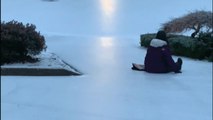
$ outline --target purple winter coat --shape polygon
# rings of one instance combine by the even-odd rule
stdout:
[[[150,45],[147,50],[144,63],[145,67],[145,71],[153,73],[161,73],[174,72],[178,72],[179,70],[177,65],[172,58],[171,53],[169,47],[165,41],[158,39],[153,39],[150,44]]]

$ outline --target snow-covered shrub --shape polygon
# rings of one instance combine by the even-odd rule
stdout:
[[[23,23],[19,22],[12,20],[14,21],[6,22],[8,23],[2,22],[1,23],[1,64],[19,62],[31,62],[36,60],[32,57],[35,55],[41,54],[40,53],[40,52],[46,49],[45,40],[45,39],[40,33],[35,30],[36,28],[36,26],[32,24],[28,24],[24,25]]]
[[[208,34],[208,37],[205,33],[205,35],[200,35],[200,37],[196,38],[194,38],[186,36],[180,35],[168,34],[168,39],[169,45],[173,54],[176,55],[180,56],[184,56],[197,59],[208,59],[209,61],[213,61],[212,56],[213,56],[212,49],[213,48],[212,39],[211,35]],[[148,47],[150,43],[150,42],[154,37],[155,39],[156,34],[142,34],[140,40],[141,46]]]
[[[205,59],[206,53],[206,44],[196,39],[192,39],[191,37],[181,36],[177,36],[179,37],[174,37],[169,39],[169,43],[171,47],[172,52],[176,55],[185,56],[193,58],[201,59]]]
[[[140,42],[141,46],[148,47],[152,39],[155,38],[156,34],[149,33],[147,34],[142,34],[140,37]]]

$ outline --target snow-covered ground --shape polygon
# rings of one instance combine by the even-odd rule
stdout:
[[[6,64],[1,66],[1,68],[38,68],[55,69],[62,69],[74,71],[74,69],[73,69],[68,65],[64,63],[64,61],[59,58],[56,54],[45,51],[42,51],[44,52],[40,52],[42,53],[36,56],[33,57],[40,59],[38,60],[40,61],[33,63],[20,63]]]
[[[139,35],[143,33],[156,32],[162,23],[173,17],[177,17],[187,12],[197,9],[211,10],[211,0],[196,0],[180,1],[158,0],[154,1],[146,0],[142,1],[138,0],[59,0],[55,2],[49,2],[30,0],[1,0],[1,19],[8,21],[13,19],[36,24],[38,30],[45,34],[47,47],[49,51],[54,53],[84,74],[81,76],[51,77],[1,76],[1,119],[4,120],[212,120],[212,63],[205,61],[200,61],[187,58],[183,58],[183,67],[182,74],[176,74],[172,73],[164,74],[152,74],[144,72],[131,71],[131,62],[142,63],[147,49],[139,47]],[[177,59],[176,55],[173,59]]]

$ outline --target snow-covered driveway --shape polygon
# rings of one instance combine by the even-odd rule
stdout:
[[[1,0],[1,19],[7,21],[14,19],[26,23],[30,22],[36,25],[41,34],[45,34],[48,50],[56,54],[61,58],[84,74],[82,76],[50,77],[6,76],[1,76],[1,120],[212,120],[212,63],[204,61],[199,61],[186,58],[183,58],[183,74],[177,74],[172,73],[164,74],[150,74],[145,72],[131,71],[131,62],[143,63],[146,49],[139,46],[139,34],[157,31],[161,23],[166,21],[173,17],[177,17],[184,14],[189,11],[197,9],[212,10],[211,0],[189,0],[185,1],[153,0],[125,0],[125,2],[121,0],[58,0],[55,2],[44,2],[41,0]]]

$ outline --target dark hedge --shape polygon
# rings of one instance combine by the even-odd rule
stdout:
[[[206,59],[210,61],[213,61],[213,46],[212,33],[200,33],[198,37],[196,38],[180,35],[168,34],[168,39],[169,45],[173,54],[176,55],[180,56],[184,56],[201,60]],[[155,38],[156,34],[154,33],[152,34],[142,34],[140,37],[140,42],[141,46],[148,47],[152,39]]]
[[[40,33],[36,31],[36,26],[32,24],[28,24],[24,25],[23,23],[19,22],[12,20],[14,21],[6,22],[1,22],[1,65],[6,63],[25,62],[34,62],[38,59],[32,57],[39,54],[40,54],[41,51],[46,50],[45,40],[44,36],[40,35]]]

